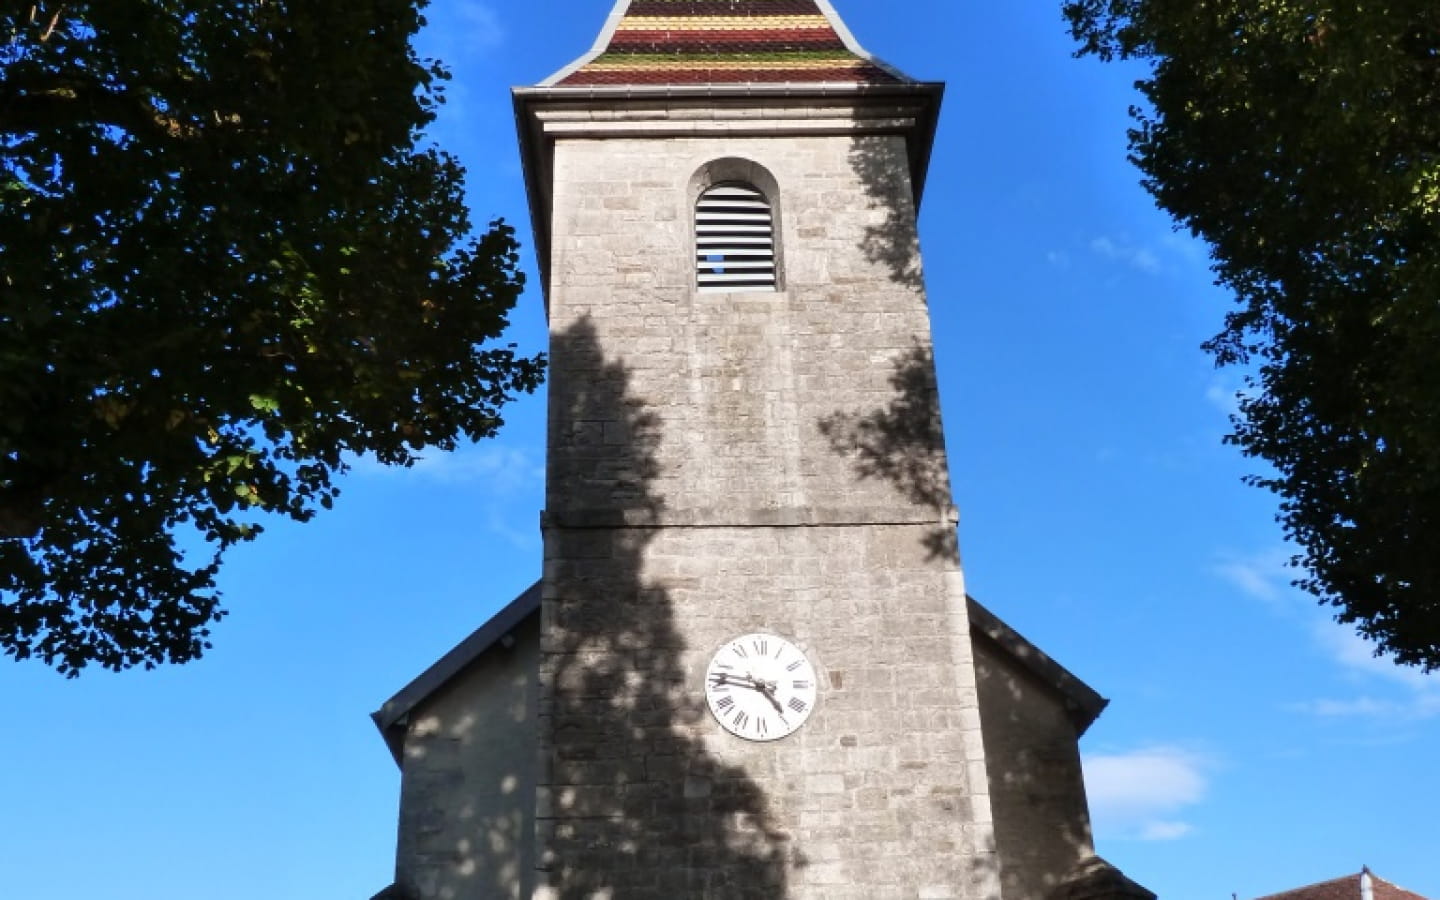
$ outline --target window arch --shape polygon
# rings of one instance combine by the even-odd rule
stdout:
[[[721,181],[711,185],[701,192],[695,206],[696,283],[699,292],[742,291],[774,291],[778,289],[775,217],[767,195],[748,181]]]

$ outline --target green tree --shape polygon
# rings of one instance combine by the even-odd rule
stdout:
[[[1440,668],[1440,4],[1425,0],[1372,3],[1301,0],[1070,0],[1063,7],[1082,54],[1141,61],[1149,67],[1138,85],[1147,105],[1132,111],[1131,154],[1159,205],[1210,245],[1217,281],[1238,299],[1222,331],[1206,345],[1220,365],[1241,366],[1249,378],[1229,440],[1274,469],[1251,480],[1280,496],[1278,519],[1298,548],[1299,584],[1403,663]]]
[[[15,658],[37,657],[71,675],[90,662],[112,669],[191,660],[208,648],[209,627],[223,615],[214,581],[222,551],[256,535],[260,511],[306,520],[336,497],[333,479],[356,454],[408,466],[418,451],[494,434],[503,403],[540,383],[543,361],[497,343],[522,286],[513,232],[498,221],[475,237],[467,220],[460,165],[419,138],[440,100],[443,70],[411,49],[424,0],[39,0],[6,4],[0,14],[0,645]],[[181,548],[193,532],[203,552],[194,560]]]

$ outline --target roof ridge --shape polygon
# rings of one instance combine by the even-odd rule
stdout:
[[[828,0],[617,0],[592,50],[540,83],[541,87],[613,85],[767,84],[894,84],[914,81],[862,48]]]

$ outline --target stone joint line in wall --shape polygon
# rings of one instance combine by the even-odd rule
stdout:
[[[868,527],[881,526],[954,527],[958,522],[958,512],[954,507],[930,510],[930,516],[919,515],[916,509],[768,509],[734,510],[699,509],[684,510],[616,509],[573,509],[556,511],[548,510],[541,513],[541,529],[670,528],[709,528],[713,529],[759,527]]]

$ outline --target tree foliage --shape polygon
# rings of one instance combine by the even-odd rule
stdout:
[[[415,0],[131,0],[120,2],[34,0],[0,8],[0,645],[16,658],[36,656],[72,675],[91,661],[112,669],[191,660],[208,647],[208,627],[223,615],[214,581],[222,551],[256,535],[259,511],[305,520],[336,497],[335,477],[357,453],[407,466],[419,451],[492,435],[504,401],[539,384],[542,362],[495,343],[522,286],[512,230],[499,221],[474,237],[462,198],[462,170],[453,158],[420,142],[420,131],[433,117],[445,72],[410,48],[422,20]]]
[[[1229,440],[1274,467],[1252,481],[1279,494],[1279,521],[1298,547],[1302,586],[1404,663],[1440,668],[1440,327],[1440,7],[1431,0],[1391,0],[1385,3],[1319,0],[1071,0],[1063,7],[1083,53],[1146,61],[1149,75],[1137,83],[1148,107],[1132,111],[1131,152],[1158,204],[1211,246],[1218,282],[1238,297],[1223,329],[1207,346],[1219,364],[1243,366],[1249,380]]]

